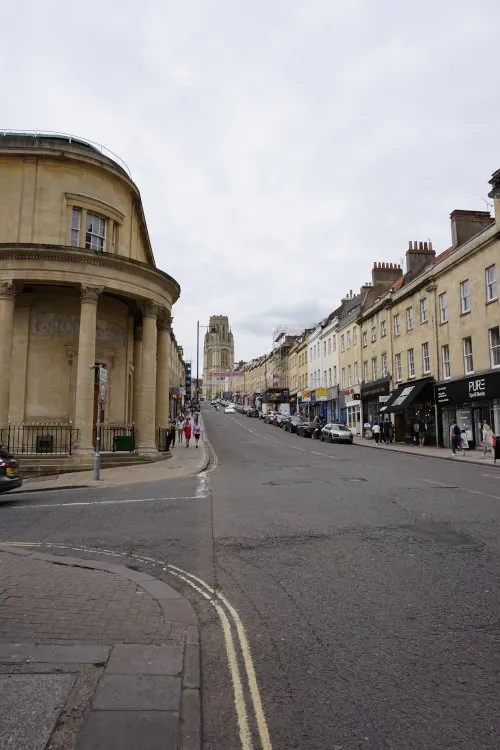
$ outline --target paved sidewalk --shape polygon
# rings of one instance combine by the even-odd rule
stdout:
[[[395,444],[389,444],[381,443],[377,445],[374,440],[358,437],[355,438],[355,445],[365,447],[381,450],[406,453],[419,456],[426,456],[453,461],[461,461],[466,463],[475,464],[483,466],[487,465],[496,468],[500,471],[500,460],[495,465],[493,462],[493,456],[490,452],[484,456],[481,449],[465,451],[465,456],[460,452],[454,455],[450,449],[428,446],[420,447],[413,445],[399,443]]]
[[[192,476],[204,470],[209,465],[210,453],[204,432],[198,449],[196,449],[194,443],[187,449],[184,443],[180,444],[176,442],[175,448],[171,448],[172,457],[165,460],[153,463],[101,469],[99,482],[94,480],[92,471],[73,472],[52,476],[25,479],[22,486],[16,490],[12,490],[10,494],[20,492],[94,486],[116,486],[149,482]]]
[[[0,545],[0,747],[20,750],[195,750],[201,748],[200,669],[199,635],[196,616],[190,603],[170,586],[155,578],[119,565],[52,555]]]

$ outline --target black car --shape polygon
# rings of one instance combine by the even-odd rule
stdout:
[[[9,451],[7,447],[2,445],[0,448],[0,493],[5,492],[18,487],[22,486],[22,479],[19,472],[19,464],[17,460]]]
[[[292,415],[285,424],[284,429],[291,433],[296,433],[299,427],[302,423],[302,421],[298,415]]]
[[[296,431],[299,436],[311,438],[313,434],[317,428],[317,424],[313,422],[302,422],[298,426]]]
[[[249,407],[247,411],[247,417],[259,417],[259,412],[256,408],[250,407]]]

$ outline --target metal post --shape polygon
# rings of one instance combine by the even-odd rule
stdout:
[[[93,462],[94,480],[100,480],[100,465],[101,461],[100,452],[101,428],[101,401],[98,397],[97,412],[96,437],[96,443]]]
[[[196,401],[199,402],[199,337],[200,325],[198,319],[197,324],[197,333],[196,356]]]

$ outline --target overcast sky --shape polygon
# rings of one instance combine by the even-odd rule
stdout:
[[[449,214],[455,208],[485,210],[489,176],[500,167],[500,91],[496,71],[500,34],[499,0],[419,0],[229,0],[95,1],[5,2],[0,33],[2,59],[0,127],[7,129],[42,129],[72,133],[105,145],[126,161],[141,192],[157,264],[180,282],[183,294],[174,309],[174,329],[188,359],[196,356],[196,320],[205,326],[211,314],[228,314],[235,338],[236,358],[248,359],[271,349],[273,329],[281,324],[314,323],[336,307],[341,296],[369,280],[373,261],[399,262],[411,240],[432,240],[438,252],[450,245]]]

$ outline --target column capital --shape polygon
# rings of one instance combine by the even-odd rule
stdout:
[[[161,308],[158,314],[157,323],[157,327],[160,332],[165,332],[170,330],[171,323],[172,319],[169,311],[165,308]]]
[[[14,299],[18,291],[16,284],[9,280],[7,281],[0,281],[0,299]]]
[[[97,304],[99,296],[103,293],[103,287],[99,287],[90,285],[82,284],[80,290],[81,302],[93,303]]]
[[[159,310],[159,306],[151,300],[139,300],[137,304],[142,313],[143,318],[157,318]]]

